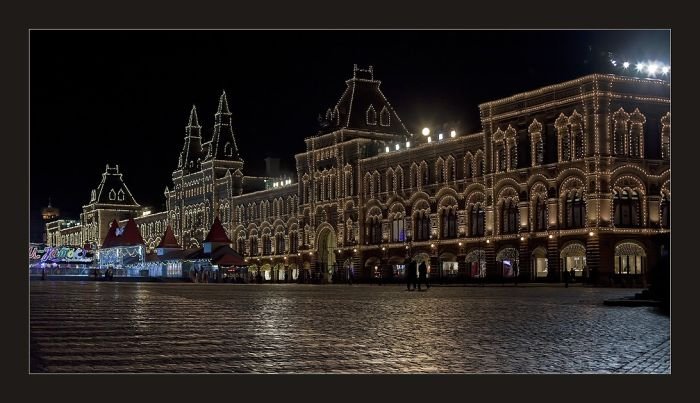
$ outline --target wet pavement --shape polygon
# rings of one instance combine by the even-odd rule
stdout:
[[[604,300],[629,296],[640,290],[578,287],[432,287],[426,292],[407,292],[403,286],[351,285],[256,285],[31,281],[30,290],[31,372],[95,373],[100,372],[164,372],[341,373],[670,373],[670,319],[649,307],[604,307]]]

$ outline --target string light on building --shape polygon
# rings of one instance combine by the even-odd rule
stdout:
[[[495,265],[500,252],[513,249],[524,259],[530,259],[535,249],[574,241],[585,258],[591,245],[594,251],[633,240],[648,245],[648,238],[669,232],[660,225],[666,201],[670,205],[670,160],[646,154],[662,146],[661,140],[651,145],[650,139],[661,138],[670,146],[669,82],[636,77],[595,74],[480,104],[481,131],[459,135],[447,125],[434,143],[429,128],[420,131],[427,141],[416,144],[412,133],[394,130],[399,119],[380,93],[368,70],[356,70],[357,80],[350,80],[348,86],[369,84],[368,89],[346,92],[329,114],[330,120],[340,121],[337,128],[306,138],[307,153],[296,154],[296,186],[289,177],[262,178],[244,175],[242,163],[230,159],[193,161],[192,170],[179,167],[166,193],[166,211],[141,216],[143,208],[139,206],[136,221],[147,245],[155,242],[165,223],[171,224],[182,248],[200,248],[211,220],[218,214],[235,247],[249,256],[263,255],[270,266],[287,262],[283,252],[308,258],[288,259],[318,269],[330,250],[349,254],[349,261],[364,269],[397,261],[397,255],[452,253],[461,263],[470,253],[481,262]],[[69,241],[88,231],[100,234],[96,218],[88,223],[64,224],[46,231],[55,242]],[[615,65],[621,70],[637,67],[640,74],[668,74],[670,67],[658,62],[633,66],[619,56]],[[626,203],[637,203],[625,215],[639,214],[639,222],[622,224],[618,197],[624,193],[631,196]],[[612,253],[588,261],[602,272],[612,267]],[[361,127],[353,127],[347,113],[360,110]],[[626,154],[615,154],[615,137],[621,133]],[[498,151],[504,150],[503,169],[496,171]],[[563,115],[551,139],[545,132]],[[615,120],[614,115],[622,106],[625,119]],[[568,143],[570,158],[559,158]],[[536,140],[544,142],[539,160]],[[657,131],[646,122],[662,122]],[[570,222],[579,213],[584,222]],[[227,105],[217,119],[225,119]],[[357,245],[367,245],[359,255]],[[193,119],[190,132],[199,124]],[[374,96],[362,100],[366,91]],[[411,151],[401,153],[400,144]],[[631,156],[629,149],[642,150]],[[536,269],[529,280],[537,280]],[[453,140],[443,141],[447,133]],[[650,247],[645,256],[655,253]]]

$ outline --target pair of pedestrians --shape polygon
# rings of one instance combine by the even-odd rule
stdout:
[[[418,289],[420,292],[421,288],[421,285],[425,283],[426,289],[430,287],[427,281],[427,267],[424,261],[417,267],[417,263],[409,259],[406,259],[405,264],[406,269],[405,278],[406,278],[407,290],[409,291]]]

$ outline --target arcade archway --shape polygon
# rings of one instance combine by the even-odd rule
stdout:
[[[335,251],[337,246],[337,242],[335,233],[331,228],[327,227],[321,230],[318,236],[318,240],[317,245],[318,255],[317,259],[318,269],[322,276],[322,280],[325,282],[329,282],[336,265],[336,258]]]

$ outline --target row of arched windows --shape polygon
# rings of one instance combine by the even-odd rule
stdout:
[[[455,158],[449,155],[446,159],[438,158],[435,163],[435,170],[432,175],[427,162],[423,161],[419,164],[413,163],[409,170],[408,182],[405,182],[403,166],[394,167],[387,168],[382,181],[382,175],[377,171],[365,173],[363,183],[364,195],[369,198],[375,198],[381,193],[388,193],[392,194],[412,190],[419,190],[432,184],[449,184],[457,180],[483,176],[484,172],[483,159],[479,151],[475,160],[469,153],[463,160],[463,170],[457,170]]]

